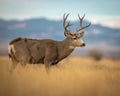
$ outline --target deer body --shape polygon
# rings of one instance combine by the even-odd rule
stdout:
[[[8,47],[9,51],[9,55],[13,63],[12,66],[11,70],[13,70],[16,66],[19,63],[24,66],[27,64],[45,64],[45,67],[48,68],[52,65],[54,65],[56,64],[69,55],[75,48],[76,47],[80,47],[85,46],[85,44],[81,39],[82,35],[83,37],[84,32],[71,33],[67,28],[67,27],[71,26],[70,22],[65,25],[66,20],[68,16],[69,15],[65,16],[64,14],[63,18],[64,22],[63,21],[63,26],[65,30],[64,33],[66,37],[63,41],[58,41],[49,39],[45,39],[39,40],[35,39],[21,38],[17,38],[13,40],[10,42]],[[83,28],[81,24],[83,17],[82,20],[79,16],[80,22],[80,29],[78,29],[78,31],[82,29],[86,28],[86,26],[84,27]],[[88,28],[88,25],[87,26]]]
[[[9,48],[10,46],[9,51],[10,53],[14,53],[10,55],[14,55],[14,58],[15,56],[17,62],[20,62],[26,64],[30,64],[30,63],[32,64],[43,63],[47,61],[50,61],[51,64],[55,64],[59,62],[61,60],[68,56],[74,49],[75,48],[71,48],[70,41],[66,39],[62,41],[57,41],[49,39],[38,40],[34,39],[18,38],[14,40],[10,43]],[[13,51],[14,49],[15,51],[15,52]]]

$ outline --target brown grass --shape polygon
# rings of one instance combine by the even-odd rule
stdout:
[[[52,67],[49,74],[47,74],[45,70],[44,65],[28,65],[24,68],[22,68],[19,64],[12,74],[8,72],[8,68],[10,64],[8,57],[0,57],[0,96],[120,96],[120,60],[112,61],[114,60],[104,59],[101,61],[97,62],[89,58],[71,57],[61,62],[58,66],[59,67]]]

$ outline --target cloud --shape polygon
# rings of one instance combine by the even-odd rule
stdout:
[[[120,28],[120,20],[110,20],[112,21],[105,22],[101,22],[102,25],[114,28]]]
[[[120,16],[118,15],[110,15],[112,16],[104,15],[96,15],[92,17],[90,21],[93,23],[91,24],[101,24],[101,25],[113,28],[120,28]]]

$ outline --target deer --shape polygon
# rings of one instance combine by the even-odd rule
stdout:
[[[58,41],[50,39],[37,39],[25,38],[19,37],[9,42],[8,46],[8,50],[9,56],[12,62],[12,65],[10,69],[11,71],[15,69],[16,65],[21,64],[23,66],[25,66],[27,64],[43,64],[45,65],[45,69],[49,70],[50,66],[58,64],[59,62],[71,54],[76,47],[84,47],[85,45],[84,41],[80,38],[82,38],[84,34],[84,31],[80,32],[82,30],[90,26],[92,24],[90,23],[89,23],[85,26],[84,27],[82,23],[85,16],[85,13],[82,18],[78,15],[80,25],[79,27],[74,33],[69,30],[68,27],[70,27],[72,25],[69,20],[69,22],[67,22],[67,17],[68,19],[69,14],[64,14],[63,17],[63,24],[65,39],[61,41]]]

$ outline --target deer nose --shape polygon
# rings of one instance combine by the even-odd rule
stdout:
[[[82,46],[85,46],[85,43],[83,43]]]

